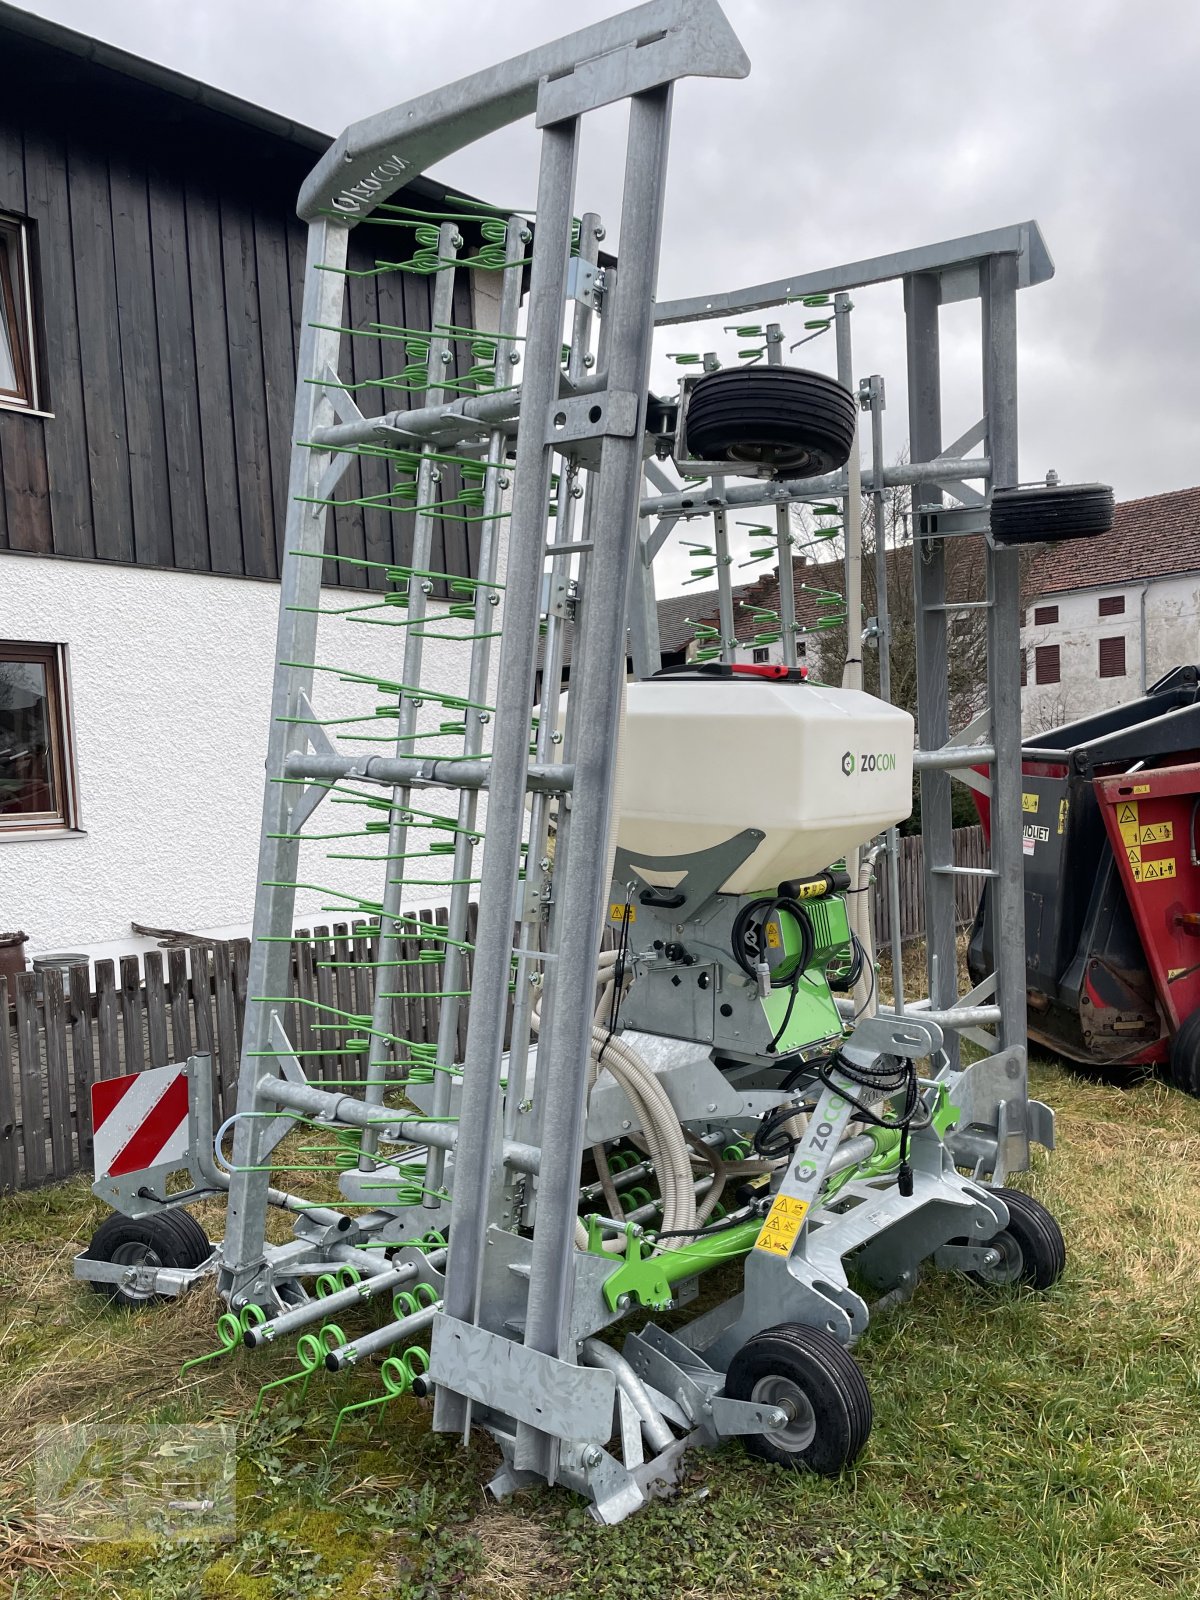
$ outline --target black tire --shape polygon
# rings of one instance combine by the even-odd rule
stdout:
[[[796,368],[760,366],[727,369],[704,375],[692,388],[686,416],[686,441],[689,454],[698,459],[771,466],[776,472],[795,478],[807,478],[839,469],[848,460],[855,436],[857,410],[855,398],[844,386],[826,375]]]
[[[111,1215],[97,1228],[85,1253],[87,1258],[130,1265],[135,1263],[178,1268],[198,1267],[211,1253],[211,1246],[201,1226],[183,1210],[173,1210],[140,1219],[132,1219],[119,1214]],[[115,1303],[136,1308],[166,1297],[120,1285],[94,1282],[91,1288]]]
[[[1200,1097],[1200,1010],[1196,1010],[1184,1019],[1171,1042],[1169,1060],[1170,1080],[1176,1088],[1193,1097]]]
[[[1009,1225],[985,1243],[1002,1251],[1002,1259],[995,1267],[966,1274],[974,1281],[987,1286],[1021,1285],[1040,1291],[1050,1288],[1061,1276],[1066,1264],[1065,1242],[1057,1221],[1040,1202],[1015,1189],[1005,1187],[991,1190],[1003,1200],[1009,1211]]]
[[[834,1338],[820,1329],[800,1324],[780,1324],[751,1338],[735,1355],[727,1373],[725,1393],[730,1398],[781,1405],[795,1409],[787,1427],[772,1433],[742,1436],[747,1452],[775,1464],[834,1477],[859,1456],[867,1441],[872,1423],[872,1404],[864,1376],[851,1354]]]
[[[187,1258],[186,1265],[199,1266],[211,1255],[213,1247],[203,1227],[186,1209],[179,1207],[163,1213],[163,1217],[172,1223]]]
[[[1112,489],[1104,484],[1039,486],[994,491],[991,504],[990,523],[993,542],[1002,545],[1019,545],[1099,536],[1112,528],[1114,505]]]

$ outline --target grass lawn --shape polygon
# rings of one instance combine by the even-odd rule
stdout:
[[[1200,1105],[1153,1081],[1127,1089],[1084,1082],[1049,1064],[1035,1066],[1033,1091],[1058,1108],[1059,1151],[1019,1181],[1057,1212],[1068,1242],[1068,1273],[1048,1296],[993,1290],[929,1273],[912,1302],[874,1323],[856,1350],[875,1398],[875,1429],[857,1469],[832,1482],[756,1465],[736,1446],[694,1456],[680,1493],[610,1530],[595,1526],[570,1496],[546,1489],[495,1507],[481,1493],[495,1456],[486,1439],[467,1449],[430,1432],[424,1403],[405,1397],[350,1421],[334,1447],[327,1443],[338,1407],[380,1391],[374,1372],[314,1380],[304,1407],[277,1391],[256,1423],[247,1421],[260,1383],[294,1369],[290,1349],[220,1358],[178,1376],[181,1362],[214,1346],[215,1303],[208,1293],[135,1314],[114,1310],[70,1277],[70,1262],[103,1214],[83,1180],[0,1202],[0,1594],[20,1600],[303,1600],[307,1597],[560,1597],[565,1600],[717,1600],[754,1594],[800,1600],[889,1600],[986,1595],[996,1600],[1146,1600],[1200,1593]],[[53,1516],[36,1517],[32,1486],[39,1428],[70,1420],[120,1424],[128,1419],[237,1423],[237,1534],[230,1542],[157,1542],[137,1536],[80,1545]]]

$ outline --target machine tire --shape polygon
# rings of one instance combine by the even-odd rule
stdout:
[[[1038,1201],[1018,1190],[1005,1187],[991,1190],[1003,1200],[1009,1211],[1009,1225],[985,1243],[999,1247],[1004,1253],[1003,1261],[990,1270],[968,1272],[967,1276],[977,1283],[990,1287],[1019,1284],[1041,1292],[1049,1288],[1062,1276],[1066,1263],[1065,1243],[1059,1225],[1049,1210]]]
[[[1097,536],[1108,532],[1112,528],[1114,505],[1112,488],[1099,484],[1052,485],[995,490],[991,501],[990,524],[993,541],[1000,545],[1021,545]]]
[[[1171,1082],[1176,1088],[1193,1097],[1200,1097],[1200,1010],[1196,1010],[1183,1020],[1170,1045],[1169,1068]]]
[[[85,1254],[89,1259],[130,1264],[144,1262],[165,1267],[188,1268],[199,1266],[211,1253],[211,1246],[201,1226],[187,1213],[176,1210],[138,1219],[115,1214],[105,1219],[95,1231]],[[119,1285],[94,1282],[91,1288],[116,1304],[139,1307],[161,1300],[164,1296],[140,1293]]]
[[[794,478],[814,477],[840,468],[848,459],[855,439],[857,404],[849,390],[825,374],[787,367],[757,366],[725,369],[702,376],[692,388],[686,416],[687,450],[697,459],[770,466],[778,473]]]
[[[754,1336],[735,1354],[727,1373],[725,1395],[738,1400],[792,1405],[797,1413],[785,1428],[774,1433],[742,1436],[748,1453],[781,1466],[833,1477],[856,1459],[866,1444],[872,1424],[872,1405],[866,1381],[856,1361],[837,1340],[822,1330],[802,1324],[781,1324]]]
[[[185,1208],[177,1207],[163,1214],[172,1224],[184,1250],[189,1258],[186,1265],[199,1266],[211,1255],[213,1247],[202,1225]]]

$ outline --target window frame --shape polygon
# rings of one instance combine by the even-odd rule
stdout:
[[[1053,685],[1061,682],[1061,661],[1060,646],[1056,644],[1034,646],[1035,685]],[[1048,676],[1051,659],[1053,659],[1053,676]],[[1043,662],[1048,675],[1043,676]]]
[[[1098,600],[1098,617],[1121,616],[1126,615],[1126,595],[1101,596]]]
[[[1059,606],[1055,604],[1035,606],[1033,614],[1033,625],[1038,627],[1056,625],[1059,621]]]
[[[751,664],[758,664],[769,663],[770,659],[770,651],[769,646],[756,646],[751,648]]]
[[[1098,640],[1097,669],[1098,679],[1110,680],[1128,677],[1126,639],[1124,635],[1103,637]],[[1120,670],[1106,670],[1105,656],[1107,648],[1111,655],[1115,648],[1119,646]]]
[[[11,237],[17,249],[5,252],[16,264],[15,282],[11,282],[0,272],[0,316],[4,317],[13,351],[14,366],[18,367],[18,386],[15,390],[0,389],[0,408],[24,412],[38,412],[42,409],[41,380],[35,300],[34,267],[35,253],[32,247],[32,226],[28,218],[0,211],[0,235]]]
[[[0,662],[14,661],[41,664],[46,674],[51,770],[57,804],[53,811],[15,814],[12,818],[0,812],[0,842],[79,834],[83,831],[79,822],[78,779],[67,645],[23,640],[0,640]]]

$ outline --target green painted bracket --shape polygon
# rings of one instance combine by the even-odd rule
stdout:
[[[668,1308],[672,1299],[670,1283],[665,1270],[666,1257],[651,1256],[652,1245],[646,1242],[641,1227],[627,1225],[625,1257],[619,1268],[603,1284],[603,1293],[610,1311],[617,1311],[634,1302],[644,1307],[662,1310]]]

